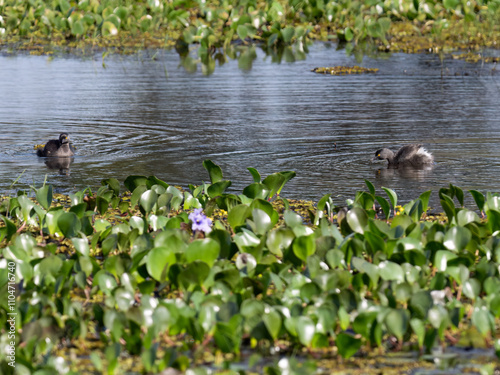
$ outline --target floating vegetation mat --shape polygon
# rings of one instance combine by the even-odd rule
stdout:
[[[465,191],[451,184],[438,192],[443,215],[429,215],[430,190],[402,206],[395,191],[386,187],[376,188],[371,182],[344,206],[336,206],[328,193],[316,203],[289,200],[279,194],[287,183],[296,176],[294,171],[281,171],[264,177],[254,168],[247,168],[254,180],[239,193],[226,191],[233,183],[224,179],[221,167],[209,160],[203,162],[211,182],[182,189],[152,176],[131,175],[122,182],[108,177],[97,190],[89,188],[67,195],[56,194],[48,184],[0,198],[0,288],[5,296],[0,306],[0,341],[8,354],[0,353],[0,374],[52,375],[123,374],[184,374],[190,375],[227,374],[372,374],[427,373],[437,366],[452,373],[497,374],[500,352],[500,195],[471,190]],[[465,208],[465,194],[471,195],[476,206],[472,209]]]
[[[323,74],[339,75],[361,74],[366,73],[375,73],[380,69],[372,68],[366,68],[358,66],[349,67],[347,66],[336,66],[334,67],[318,67],[313,69],[312,72]]]

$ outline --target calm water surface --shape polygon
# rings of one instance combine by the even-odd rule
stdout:
[[[237,60],[230,60],[206,77],[200,68],[190,74],[180,63],[179,56],[173,51],[161,51],[154,60],[145,55],[125,56],[107,56],[105,69],[100,56],[93,59],[33,56],[0,56],[0,193],[4,194],[34,184],[41,185],[46,178],[60,193],[98,186],[103,178],[115,177],[121,181],[130,174],[155,175],[169,183],[185,186],[209,179],[201,164],[204,159],[210,159],[222,166],[225,177],[233,181],[233,191],[239,191],[253,180],[246,167],[256,167],[263,175],[284,170],[295,170],[298,176],[290,182],[283,194],[291,198],[319,199],[324,194],[331,193],[339,204],[363,187],[366,178],[377,186],[393,187],[403,203],[430,189],[436,191],[450,182],[463,188],[500,192],[500,76],[493,65],[471,64],[451,59],[440,60],[436,55],[425,54],[415,55],[396,54],[377,58],[364,58],[361,66],[380,69],[376,75],[324,76],[309,71],[316,66],[355,65],[355,58],[324,44],[315,44],[304,61],[276,64],[260,50],[250,69],[241,69]],[[412,141],[422,143],[435,155],[436,163],[433,169],[424,171],[390,170],[370,161],[375,149],[385,146],[395,149]],[[70,166],[55,162],[51,165],[34,154],[33,146],[58,136],[61,131],[69,132],[78,153]],[[60,174],[60,170],[69,168],[69,174]],[[9,187],[25,171],[13,188]]]

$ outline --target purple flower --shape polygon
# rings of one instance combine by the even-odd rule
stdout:
[[[212,220],[205,215],[202,211],[203,211],[200,207],[199,209],[195,209],[192,213],[190,213],[188,217],[192,222],[192,230],[195,231],[202,231],[205,233],[209,233],[211,230]]]

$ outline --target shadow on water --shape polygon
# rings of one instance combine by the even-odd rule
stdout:
[[[232,180],[235,193],[253,181],[246,168],[254,167],[264,176],[281,170],[295,170],[298,176],[285,187],[284,196],[316,200],[330,192],[338,205],[365,188],[364,179],[373,181],[380,194],[382,186],[394,189],[403,203],[428,190],[436,190],[451,183],[466,189],[499,191],[497,177],[500,172],[500,136],[499,119],[500,79],[492,64],[474,64],[430,54],[408,55],[338,50],[333,44],[317,43],[310,46],[294,46],[280,50],[235,45],[226,56],[214,51],[198,56],[197,50],[175,51],[159,51],[129,56],[107,55],[104,69],[101,55],[91,59],[64,57],[22,56],[1,57],[0,85],[0,126],[3,131],[0,140],[0,191],[5,191],[25,168],[25,173],[15,185],[19,188],[42,183],[48,172],[48,181],[61,193],[98,185],[102,179],[113,177],[122,181],[131,174],[152,175],[175,185],[199,184],[208,177],[202,165],[203,159],[211,159],[222,167],[225,178]],[[432,170],[410,171],[391,170],[369,162],[374,151],[382,147],[396,148],[412,142],[422,143],[435,156],[436,164]],[[68,132],[78,149],[70,168],[64,161],[51,163],[53,169],[42,168],[32,146],[52,138],[62,131]],[[314,67],[359,64],[360,58],[364,67],[380,69],[376,74],[333,76],[311,73]]]

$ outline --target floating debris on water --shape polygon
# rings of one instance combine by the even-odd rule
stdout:
[[[366,68],[358,66],[349,67],[347,66],[337,66],[333,67],[318,67],[313,69],[312,72],[321,73],[321,74],[340,75],[356,74],[371,73],[375,73],[380,69],[372,68]]]

